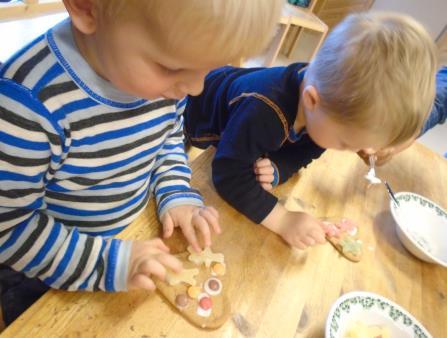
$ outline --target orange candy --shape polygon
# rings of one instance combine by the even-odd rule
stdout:
[[[220,263],[215,263],[212,267],[212,271],[217,275],[221,276],[224,275],[226,270],[225,265],[224,265]]]
[[[187,291],[189,297],[193,299],[197,298],[197,297],[201,292],[201,288],[197,286],[190,286]]]

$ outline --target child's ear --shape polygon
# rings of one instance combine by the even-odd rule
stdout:
[[[308,111],[315,111],[316,107],[319,103],[320,99],[318,92],[315,87],[311,85],[307,85],[304,89],[302,94],[303,98],[303,103],[305,107]]]
[[[96,31],[97,19],[97,14],[95,5],[93,0],[63,0],[65,6],[69,14],[73,24],[81,33],[88,35],[92,34]]]

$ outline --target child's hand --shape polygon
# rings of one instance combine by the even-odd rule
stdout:
[[[303,250],[310,246],[313,246],[317,244],[323,244],[326,242],[325,235],[324,224],[318,220],[306,213],[300,212],[294,212],[288,211],[284,218],[280,227],[279,228],[279,233],[284,240],[292,246]]]
[[[272,181],[273,183],[274,179],[274,168],[271,162],[268,158],[260,158],[255,162],[254,167],[254,171],[257,180],[263,188],[267,191],[271,191],[273,187]]]
[[[215,233],[219,234],[221,231],[218,220],[219,216],[217,211],[212,207],[201,207],[184,205],[171,208],[163,214],[161,221],[163,225],[163,237],[167,238],[171,236],[175,227],[180,227],[186,239],[190,243],[194,250],[198,252],[202,250],[196,235],[196,231],[200,232],[202,237],[204,246],[211,246],[211,235],[210,226]]]
[[[166,269],[168,268],[176,272],[180,272],[182,268],[181,262],[173,256],[169,254],[169,248],[163,243],[161,239],[157,238],[149,241],[133,241],[129,266],[128,285],[128,290],[139,289],[155,290],[155,285],[152,278],[154,276],[164,281],[166,274]]]
[[[416,138],[412,138],[407,141],[396,146],[392,147],[388,147],[378,151],[373,154],[377,157],[376,158],[375,164],[380,166],[388,162],[392,157],[401,152],[409,147],[414,143]],[[360,156],[367,166],[369,166],[369,156],[372,154],[369,152],[364,150],[360,150],[357,154]]]
[[[378,167],[384,164],[390,160],[395,155],[394,148],[388,148],[374,153],[375,159],[376,157],[375,163]],[[361,150],[357,153],[360,157],[364,162],[368,167],[370,165],[369,160],[370,154],[364,151],[365,150]]]

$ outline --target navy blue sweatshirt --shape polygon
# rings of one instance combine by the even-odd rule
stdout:
[[[279,174],[279,183],[284,182],[299,169],[321,155],[324,150],[315,144],[304,130],[297,136],[292,127],[297,114],[300,95],[300,85],[304,76],[306,64],[293,64],[287,67],[263,68],[253,68],[249,69],[228,67],[221,68],[210,73],[206,79],[204,92],[198,97],[189,97],[184,114],[185,120],[185,130],[188,138],[193,145],[203,149],[211,145],[217,146],[216,154],[212,164],[213,181],[217,191],[227,202],[254,222],[259,223],[270,213],[277,202],[277,198],[263,189],[256,179],[253,168],[255,161],[262,156],[268,157],[274,164]]]
[[[321,155],[324,150],[316,145],[309,137],[304,130],[297,136],[291,128],[296,117],[300,95],[299,87],[304,76],[306,64],[293,64],[287,67],[245,69],[241,68],[224,67],[211,72],[206,79],[204,92],[198,97],[189,97],[184,114],[185,122],[185,131],[190,142],[195,146],[203,149],[211,145],[217,147],[216,155],[213,164],[213,181],[218,192],[228,203],[255,222],[259,223],[270,213],[277,201],[276,197],[263,189],[257,181],[253,169],[253,164],[261,156],[269,157],[279,175],[279,183],[284,182],[299,169]],[[447,68],[443,67],[437,74],[436,97],[433,108],[422,130],[421,135],[436,125],[445,122],[447,115]]]

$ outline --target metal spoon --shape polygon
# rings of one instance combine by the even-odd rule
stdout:
[[[382,183],[382,180],[376,176],[375,169],[375,162],[376,158],[375,155],[370,155],[369,158],[370,168],[367,174],[365,177],[370,183],[371,184],[378,184]],[[394,193],[387,181],[383,181],[384,185],[385,185],[389,195],[397,206],[400,206],[399,202],[396,198]]]
[[[399,206],[400,206],[399,202],[396,198],[394,193],[387,181],[384,181],[384,183],[390,196],[393,200],[396,205]]]

